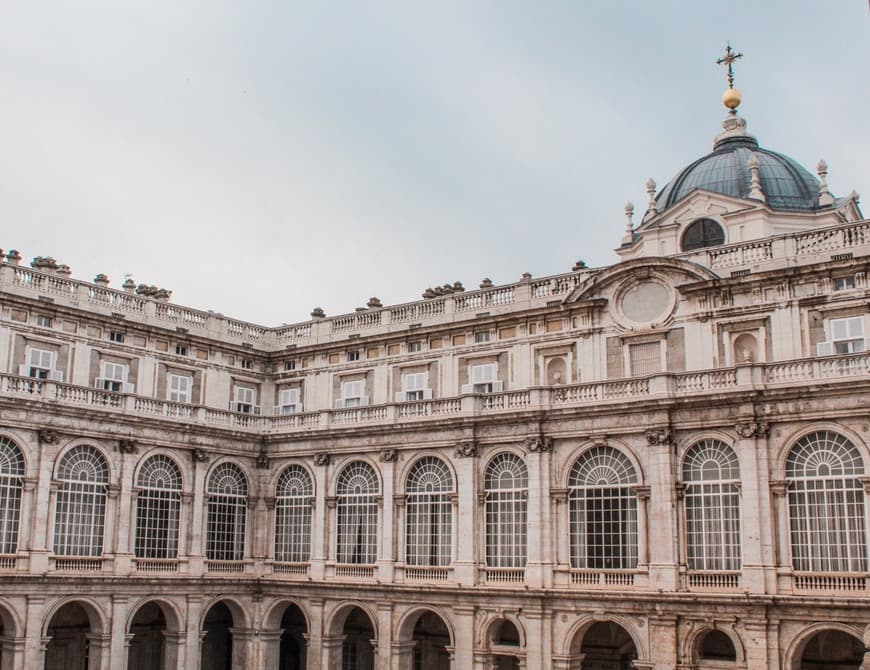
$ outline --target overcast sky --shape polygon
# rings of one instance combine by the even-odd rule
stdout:
[[[709,151],[723,117],[724,72],[715,63],[728,39],[745,57],[736,64],[736,86],[743,94],[742,114],[763,146],[791,155],[812,170],[822,156],[830,165],[829,183],[835,194],[864,193],[864,212],[870,211],[870,18],[866,0],[764,0],[719,2],[453,1],[338,2],[153,0],[149,2],[4,0],[0,13],[0,248],[18,248],[26,259],[49,255],[71,266],[76,279],[106,273],[117,288],[126,276],[173,290],[173,302],[269,325],[305,321],[314,305],[333,315],[350,311],[377,295],[386,305],[415,300],[427,286],[458,280],[474,289],[485,276],[497,283],[567,271],[578,258],[594,266],[612,263],[624,228],[624,204],[630,199],[643,214],[647,177],[663,186],[683,165]]]

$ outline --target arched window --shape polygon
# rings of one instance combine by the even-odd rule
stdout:
[[[569,475],[569,499],[571,562],[572,568],[599,569],[634,569],[637,565],[637,502],[634,487],[637,477],[633,466],[624,454],[611,446],[595,446],[579,456]]]
[[[56,498],[54,548],[54,554],[64,556],[98,556],[102,554],[108,478],[108,467],[105,459],[96,448],[89,446],[77,446],[66,453],[58,463],[57,478],[60,483]]]
[[[720,570],[735,571],[741,568],[740,512],[739,480],[740,474],[737,456],[731,447],[719,440],[705,439],[692,446],[688,451],[683,462],[684,497],[688,568],[692,570]]]
[[[303,563],[310,560],[311,519],[312,515],[311,500],[313,489],[311,477],[301,465],[290,465],[283,471],[278,480],[276,494],[275,560],[281,562]]]
[[[440,458],[428,456],[415,463],[408,475],[406,487],[406,561],[407,565],[432,566],[445,566],[451,562],[452,533],[452,508],[451,495],[454,489],[452,476],[447,466]]]
[[[713,220],[709,219],[698,219],[690,224],[683,233],[681,245],[683,251],[688,251],[696,249],[722,245],[725,243],[725,234],[723,229],[720,224]]]
[[[178,539],[182,482],[180,469],[174,461],[165,455],[156,455],[151,457],[142,465],[137,479],[136,518],[135,556],[139,558],[156,559],[172,559],[178,556]]]
[[[379,481],[373,468],[365,462],[357,461],[346,466],[339,475],[336,489],[338,522],[337,553],[337,563],[372,564],[376,561],[378,530],[378,507]]]
[[[840,434],[830,431],[819,431],[801,438],[791,449],[786,464],[793,568],[798,571],[831,572],[862,572],[867,571],[864,490],[860,479],[864,473],[863,459],[854,444]]]
[[[16,444],[7,438],[0,436],[0,554],[14,554],[17,550],[22,490],[22,478],[24,474],[24,461],[20,450]]]
[[[495,456],[488,466],[484,477],[485,500],[486,564],[491,567],[509,567],[516,568],[525,566],[527,555],[527,501],[528,479],[526,466],[518,456],[510,453],[502,453]]]
[[[208,513],[206,547],[206,559],[211,560],[229,560],[238,561],[244,558],[248,487],[245,475],[237,465],[230,463],[222,463],[216,467],[209,478],[207,490],[207,507]]]

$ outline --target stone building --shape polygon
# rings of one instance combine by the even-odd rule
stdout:
[[[376,299],[355,312],[272,329],[173,304],[161,288],[73,280],[67,267],[42,257],[26,268],[13,250],[0,265],[0,670],[31,668],[445,670],[449,669],[779,669],[869,667],[868,526],[870,469],[870,408],[867,346],[870,221],[862,219],[856,194],[837,199],[828,189],[824,162],[813,175],[792,159],[760,147],[734,110],[728,116],[711,152],[682,170],[659,193],[650,181],[646,211],[636,224],[630,206],[618,263],[497,286],[486,280],[474,291],[453,284],[430,290],[417,302],[385,307]]]

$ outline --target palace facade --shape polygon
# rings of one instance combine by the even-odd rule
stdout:
[[[418,302],[384,307],[376,297],[354,313],[269,328],[174,304],[166,291],[128,281],[116,291],[104,276],[81,282],[51,258],[37,257],[28,268],[12,250],[0,266],[0,668],[360,670],[621,669],[869,668],[868,526],[870,477],[870,377],[868,371],[870,221],[863,219],[856,194],[838,199],[828,189],[824,162],[814,175],[789,157],[761,148],[732,111],[709,153],[685,168],[660,190],[650,181],[647,208],[637,222],[630,206],[617,264],[592,269],[579,262],[567,273],[466,290],[458,283],[428,290]]]

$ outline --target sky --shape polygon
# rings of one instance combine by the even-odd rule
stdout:
[[[628,2],[473,0],[332,2],[188,0],[46,2],[42,0],[3,0],[0,8],[0,249],[19,249],[26,260],[51,255],[85,281],[102,272],[119,288],[125,277],[173,290],[172,302],[270,326],[306,321],[316,305],[330,316],[353,311],[375,295],[388,305],[416,300],[427,287],[460,280],[470,290],[486,276],[497,284],[568,271],[580,258],[592,266],[611,264],[625,227],[624,204],[634,201],[639,221],[647,201],[644,184],[652,176],[661,188],[684,165],[708,152],[726,112],[721,105],[726,73],[715,63],[728,41],[745,56],[737,62],[735,86],[744,94],[740,112],[762,146],[788,154],[812,170],[821,157],[829,163],[828,184],[837,196],[856,190],[870,199],[870,15],[865,0],[765,0]]]

